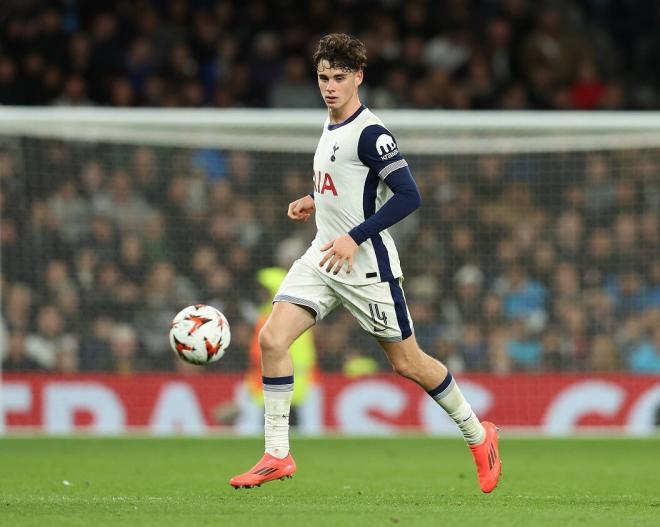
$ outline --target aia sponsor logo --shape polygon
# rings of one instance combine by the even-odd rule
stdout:
[[[335,196],[339,196],[335,186],[331,175],[327,172],[323,174],[319,171],[315,171],[314,176],[314,188],[316,193],[323,194],[327,191]]]

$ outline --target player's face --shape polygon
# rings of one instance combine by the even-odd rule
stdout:
[[[363,79],[363,71],[354,71],[338,68],[331,68],[327,61],[320,61],[317,71],[317,78],[321,94],[328,108],[334,112],[339,112],[348,105],[357,99],[357,90]]]

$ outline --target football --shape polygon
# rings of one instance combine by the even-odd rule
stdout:
[[[218,310],[210,306],[202,304],[196,304],[183,309],[174,317],[169,334],[169,338],[172,348],[179,357],[185,361],[194,364],[205,364],[217,361],[223,356],[230,343],[231,336],[229,323],[224,315]]]

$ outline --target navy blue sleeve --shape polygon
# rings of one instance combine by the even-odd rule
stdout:
[[[389,131],[381,125],[371,125],[364,128],[361,134],[358,144],[358,156],[361,162],[372,170],[383,180],[392,172],[397,169],[408,165],[400,153],[395,140]]]
[[[377,125],[372,125],[363,130],[358,147],[358,155],[361,161],[382,179],[393,192],[393,196],[374,214],[348,233],[358,245],[387,228],[397,223],[417,209],[421,203],[421,195],[405,160],[401,155],[394,139],[384,127]]]

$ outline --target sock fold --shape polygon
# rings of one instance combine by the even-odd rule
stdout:
[[[429,395],[445,410],[451,419],[455,422],[462,433],[466,442],[471,445],[479,444],[484,441],[486,435],[485,430],[470,405],[464,397],[458,385],[449,372],[446,377],[440,385],[432,390],[428,391]]]
[[[281,459],[285,458],[289,452],[289,419],[290,409],[293,392],[293,376],[285,376],[283,377],[263,377],[264,409],[264,423],[265,451],[274,457]]]

